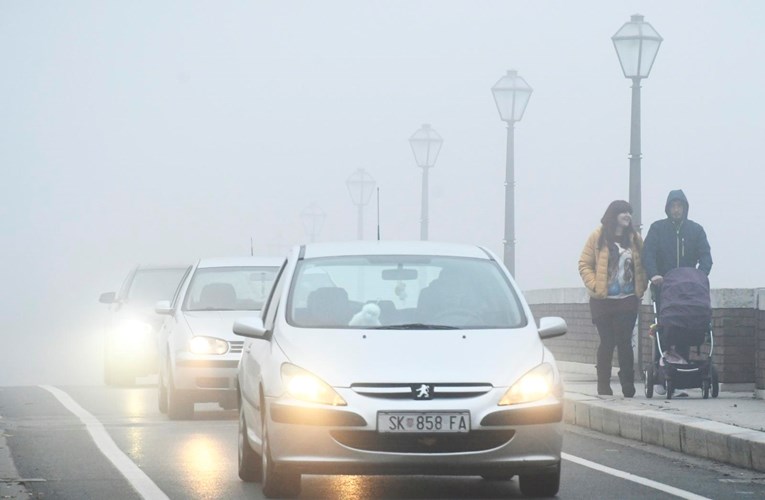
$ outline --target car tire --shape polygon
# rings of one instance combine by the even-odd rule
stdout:
[[[265,411],[264,410],[262,421],[262,432],[261,436],[262,442],[261,467],[262,471],[262,491],[265,497],[270,498],[290,498],[298,496],[301,490],[301,481],[300,474],[293,472],[286,466],[278,464],[272,460],[266,420],[267,420]]]
[[[519,478],[519,485],[521,492],[524,496],[537,497],[550,497],[554,496],[559,492],[560,485],[561,466],[559,462],[553,469],[545,469],[541,471],[525,474],[521,474]]]
[[[260,482],[262,479],[262,458],[251,447],[247,438],[247,428],[244,413],[244,409],[240,407],[239,416],[238,451],[238,474],[241,480],[248,482]]]
[[[173,380],[170,372],[168,369],[167,386],[167,415],[172,420],[185,420],[193,418],[194,412],[194,403],[189,397],[181,393],[175,389]]]

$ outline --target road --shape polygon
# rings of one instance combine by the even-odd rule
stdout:
[[[237,477],[237,411],[221,411],[214,405],[198,405],[194,421],[170,421],[156,409],[156,388],[147,385],[127,388],[87,387],[0,387],[0,425],[21,479],[25,479],[32,498],[101,499],[169,498],[174,499],[262,498],[258,483],[246,484]],[[592,498],[765,498],[765,475],[688,457],[651,446],[566,427],[562,483],[558,499]],[[302,498],[521,498],[517,480],[491,482],[477,477],[373,476],[304,476]]]

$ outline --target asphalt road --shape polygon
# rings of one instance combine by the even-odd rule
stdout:
[[[32,498],[101,499],[169,498],[174,499],[262,498],[259,485],[244,483],[237,476],[237,415],[235,411],[221,411],[214,405],[197,405],[197,413],[193,421],[171,422],[156,409],[156,389],[151,386],[128,388],[86,387],[12,387],[0,388],[0,426],[20,476],[25,479]],[[564,458],[560,499],[596,498],[765,498],[765,475],[688,457],[651,446],[568,427],[564,441]],[[522,498],[516,481],[487,481],[477,477],[375,476],[303,476],[303,498]],[[62,404],[61,397],[72,399],[68,405]]]

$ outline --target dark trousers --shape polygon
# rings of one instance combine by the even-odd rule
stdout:
[[[603,388],[608,386],[611,374],[613,353],[616,346],[620,370],[619,377],[623,389],[634,389],[634,357],[631,343],[633,328],[637,318],[637,312],[619,312],[605,315],[594,321],[600,338],[600,342],[597,353],[597,363],[598,387]]]

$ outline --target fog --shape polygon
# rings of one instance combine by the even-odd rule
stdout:
[[[705,226],[716,262],[710,278],[713,288],[753,288],[765,285],[765,267],[757,264],[763,232],[758,228],[762,205],[763,82],[765,4],[758,1],[439,1],[205,2],[30,2],[20,0],[0,2],[0,133],[2,261],[4,287],[0,293],[0,385],[39,383],[101,383],[102,324],[105,310],[97,295],[116,289],[129,269],[137,263],[190,263],[202,256],[249,255],[251,237],[256,255],[283,255],[290,246],[309,240],[299,213],[313,201],[327,214],[317,241],[356,239],[356,212],[344,181],[359,167],[373,176],[380,190],[380,230],[383,239],[419,239],[421,171],[416,165],[407,138],[427,122],[445,139],[437,164],[430,172],[429,239],[481,244],[502,255],[506,129],[499,118],[490,89],[509,69],[515,69],[535,89],[524,116],[515,128],[516,210],[516,278],[523,289],[580,286],[576,263],[585,239],[611,200],[628,198],[630,81],[624,78],[610,37],[637,12],[665,38],[649,78],[642,83],[642,214],[644,226],[662,216],[668,190],[682,188],[690,200],[690,217]],[[365,211],[364,238],[376,236],[375,201]]]

